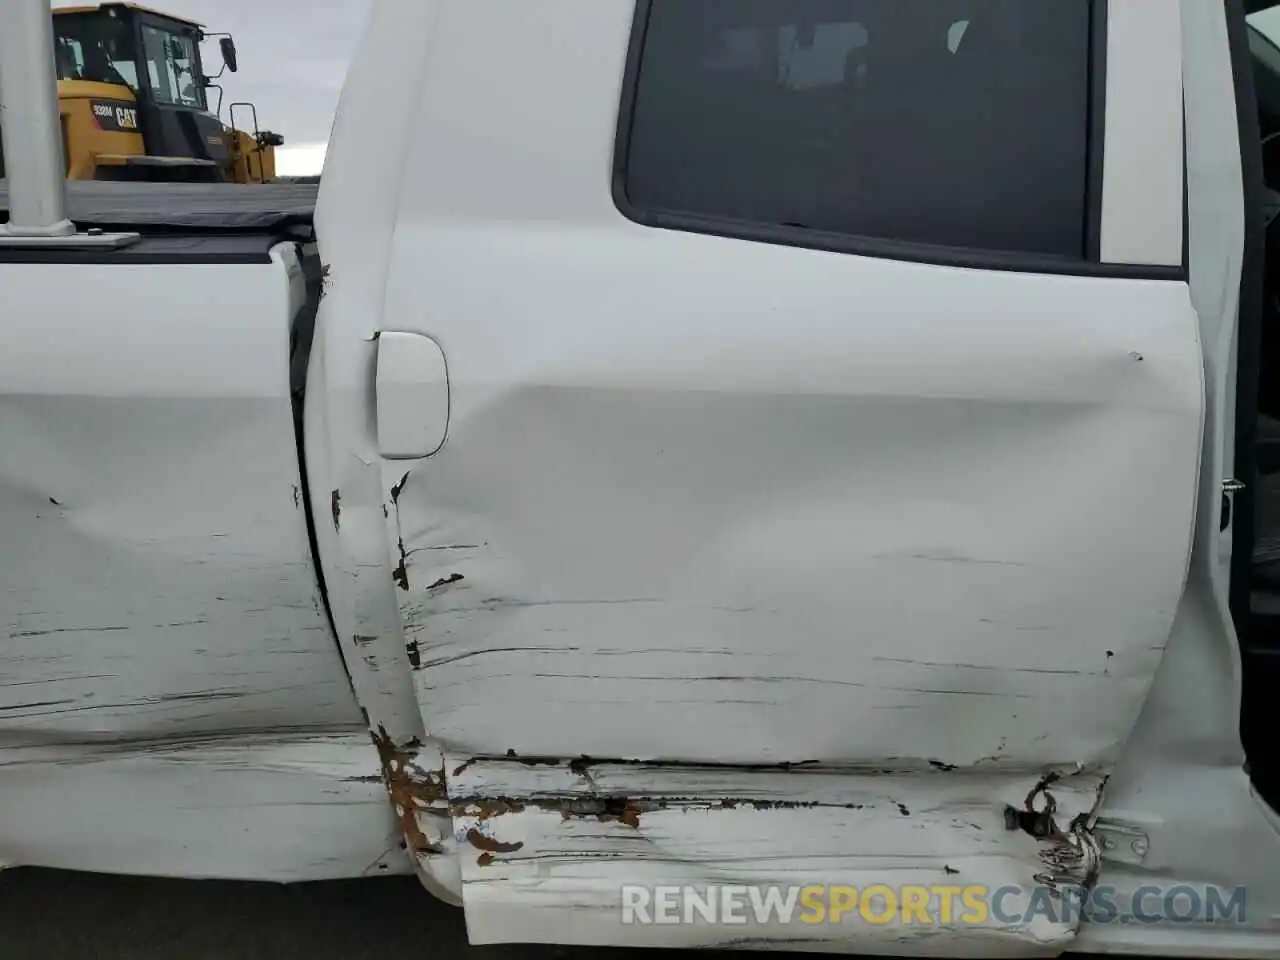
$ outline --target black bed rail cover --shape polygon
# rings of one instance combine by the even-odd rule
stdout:
[[[307,232],[312,226],[319,184],[288,182],[265,184],[221,184],[142,182],[67,181],[68,216],[82,228],[97,228],[146,232],[156,231]],[[0,180],[0,222],[8,221],[8,194],[6,181]]]

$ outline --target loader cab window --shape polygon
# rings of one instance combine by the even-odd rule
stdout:
[[[145,24],[141,30],[145,62],[153,95],[156,101],[160,103],[204,109],[206,104],[194,37],[188,34],[163,29]]]
[[[58,80],[79,80],[128,86],[136,92],[138,88],[133,42],[128,28],[118,20],[99,14],[59,15],[54,17],[55,59]]]

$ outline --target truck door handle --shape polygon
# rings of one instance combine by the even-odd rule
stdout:
[[[376,399],[378,442],[382,458],[393,460],[420,459],[434,455],[445,443],[449,422],[450,399],[446,358],[440,345],[433,338],[417,333],[384,331],[378,335],[376,379]]]

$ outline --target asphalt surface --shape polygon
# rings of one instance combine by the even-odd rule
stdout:
[[[435,900],[412,878],[399,877],[293,885],[256,884],[213,881],[175,881],[23,869],[0,874],[0,960],[236,960],[407,960],[414,957],[468,960],[537,960],[571,955],[538,948],[469,948],[461,912]]]
[[[0,960],[358,960],[441,958],[463,960],[552,960],[762,960],[762,953],[615,950],[529,946],[469,947],[461,912],[432,899],[412,878],[387,878],[283,886],[279,885],[200,881],[175,881],[23,869],[0,874]]]

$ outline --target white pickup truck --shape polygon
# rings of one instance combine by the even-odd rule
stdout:
[[[0,52],[10,213],[0,250],[0,862],[109,872],[292,881],[416,870],[428,890],[464,908],[472,942],[755,947],[938,956],[1052,956],[1066,950],[1237,958],[1280,956],[1280,377],[1279,50],[1248,25],[1244,0],[388,0],[376,3],[343,92],[317,202],[308,189],[85,184],[70,192],[36,160],[56,155],[39,0],[4,0]]]

